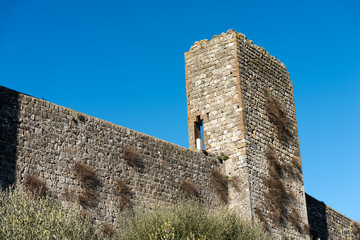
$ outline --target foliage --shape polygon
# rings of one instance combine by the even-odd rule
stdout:
[[[46,196],[47,192],[47,188],[44,182],[34,175],[27,175],[24,180],[24,184],[26,188],[27,192],[35,196],[44,197]]]
[[[22,189],[18,189],[11,191],[4,191],[0,193],[0,239],[14,240],[21,239],[72,239],[76,240],[91,239],[105,239],[100,232],[95,231],[89,219],[82,217],[78,211],[72,211],[68,214],[53,200],[48,197],[41,198],[25,194]]]
[[[123,220],[120,224],[124,230],[121,235],[121,239],[134,240],[140,239],[157,240],[215,240],[230,239],[234,240],[245,239],[250,240],[255,239],[259,240],[264,239],[269,239],[271,238],[256,225],[253,229],[250,223],[241,219],[234,211],[230,211],[226,209],[210,209],[196,201],[186,201],[151,211],[137,212],[133,215],[120,218]]]
[[[180,186],[180,190],[184,197],[188,199],[195,198],[197,198],[197,200],[200,196],[197,186],[191,181],[189,180],[182,180]]]
[[[210,181],[214,189],[217,196],[221,201],[222,203],[227,204],[228,202],[228,180],[219,170],[215,169],[213,169],[210,177]]]

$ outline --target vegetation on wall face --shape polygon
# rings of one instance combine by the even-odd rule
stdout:
[[[118,180],[116,183],[115,188],[115,194],[119,196],[118,203],[120,210],[122,210],[126,208],[130,208],[131,206],[131,190],[129,186],[122,180]]]
[[[144,164],[142,160],[139,156],[135,149],[134,149],[130,147],[126,147],[124,151],[124,158],[126,162],[128,165],[137,169],[140,170],[144,168]]]
[[[301,174],[299,168],[297,167],[299,160],[293,160],[289,163],[282,163],[271,146],[268,146],[266,154],[268,169],[268,177],[263,181],[268,190],[265,194],[265,200],[263,208],[269,210],[267,215],[275,226],[269,226],[270,223],[266,219],[265,213],[261,211],[259,207],[255,208],[255,213],[260,221],[263,222],[266,229],[273,228],[277,226],[281,226],[286,227],[290,225],[301,233],[305,232],[307,228],[299,222],[300,216],[298,211],[294,206],[295,197],[292,191],[286,187],[285,180],[290,181],[298,178]]]
[[[359,223],[355,221],[353,221],[352,224],[351,228],[353,233],[356,237],[360,239],[360,223]]]
[[[275,127],[278,139],[281,141],[287,142],[288,141],[292,138],[292,134],[290,130],[290,124],[283,110],[282,109],[280,101],[276,98],[270,95],[268,91],[264,89],[266,100],[265,105],[265,109],[268,115],[269,119],[269,120]]]
[[[98,182],[96,178],[94,169],[89,165],[84,163],[76,163],[75,166],[75,174],[76,178],[80,181],[85,188],[95,188]]]
[[[214,187],[215,193],[219,199],[222,203],[227,204],[228,202],[228,179],[217,169],[213,169],[210,177],[210,181],[213,187]]]
[[[33,175],[27,175],[24,180],[24,184],[27,191],[29,193],[35,196],[44,197],[46,196],[47,192],[47,188],[44,181]]]
[[[78,197],[79,204],[86,209],[87,208],[92,208],[97,207],[98,203],[98,194],[95,190],[91,189],[85,189]]]
[[[183,197],[184,197],[187,199],[193,199],[191,198],[199,199],[200,195],[197,187],[192,181],[188,180],[182,180],[179,187]]]
[[[74,168],[75,174],[76,179],[80,182],[82,186],[84,191],[78,196],[78,201],[81,206],[85,208],[93,208],[97,206],[98,204],[98,193],[96,189],[97,186],[99,182],[97,178],[94,170],[90,165],[83,163],[76,163]]]

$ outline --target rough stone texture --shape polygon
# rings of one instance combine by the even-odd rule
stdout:
[[[209,156],[197,151],[187,149],[155,138],[78,112],[6,88],[0,86],[0,186],[6,187],[13,183],[23,184],[28,176],[35,176],[45,183],[49,194],[60,200],[65,208],[79,207],[78,203],[90,197],[94,198],[87,209],[99,222],[111,224],[124,206],[151,208],[156,205],[163,205],[177,200],[182,196],[181,187],[187,185],[190,190],[186,195],[199,195],[201,200],[212,205],[218,205],[223,203],[211,181],[213,169],[217,168],[229,177],[229,205],[254,222],[265,222],[275,238],[310,239],[309,234],[299,229],[309,223],[312,235],[325,239],[339,239],[343,228],[347,234],[353,221],[313,198],[304,193],[292,84],[284,65],[261,48],[255,45],[243,35],[231,30],[210,40],[203,40],[194,44],[185,56],[186,82],[188,105],[189,138],[190,148],[195,149],[195,139],[200,133],[198,121],[203,121],[206,148]],[[270,173],[272,164],[277,164],[281,183],[288,196],[284,214],[285,224],[278,225],[273,215],[274,207],[269,195],[273,178]],[[86,166],[90,172],[90,183],[84,184],[75,171],[76,166]],[[268,108],[269,99],[275,99],[276,113],[284,118],[278,125]],[[273,150],[277,163],[269,161],[269,150]],[[288,214],[294,212],[298,221],[293,222]],[[281,134],[281,130],[286,130],[286,139]],[[301,169],[294,175],[295,168]],[[230,156],[227,161],[223,156]],[[222,160],[218,161],[218,154]]]
[[[333,240],[344,239],[345,235],[349,239],[360,239],[360,235],[356,236],[354,232],[354,224],[353,226],[354,221],[336,211],[335,210],[307,194],[306,195],[306,200],[310,231],[312,239],[326,239]]]
[[[195,43],[185,55],[186,75],[188,106],[188,119],[190,148],[195,148],[196,122],[200,118],[204,123],[205,146],[208,151],[218,153],[223,152],[231,158],[225,162],[227,176],[238,176],[241,191],[230,190],[230,206],[238,208],[241,213],[252,219],[256,220],[255,208],[261,209],[264,215],[271,214],[267,206],[266,194],[268,187],[264,183],[269,174],[266,157],[266,152],[269,147],[273,148],[281,164],[289,164],[293,158],[299,157],[299,149],[292,83],[284,65],[274,57],[270,56],[264,49],[255,45],[243,35],[230,30],[226,33],[215,37],[210,41],[204,40]],[[288,141],[282,141],[277,135],[276,128],[270,121],[265,107],[267,99],[265,92],[267,90],[269,97],[277,98],[288,122],[288,128],[292,135]],[[299,216],[298,220],[302,226],[307,223],[304,188],[302,178],[294,179],[289,176],[283,176],[286,183],[286,191],[294,195],[292,202],[287,208],[296,210]],[[307,238],[305,233],[295,230],[292,225],[278,226],[269,218],[265,220],[270,223],[272,233],[277,237],[297,237]]]
[[[120,126],[29,96],[22,94],[0,86],[0,154],[1,166],[0,174],[1,184],[5,187],[15,182],[23,183],[26,176],[31,175],[38,177],[45,182],[50,194],[60,199],[65,207],[71,207],[73,202],[78,202],[79,196],[87,190],[76,177],[74,169],[76,163],[84,163],[89,165],[94,169],[96,178],[98,182],[95,188],[94,195],[96,206],[88,209],[101,222],[113,222],[120,210],[119,197],[115,194],[116,182],[121,179],[131,188],[131,204],[135,207],[143,207],[150,208],[155,205],[165,204],[178,200],[181,195],[178,187],[184,179],[194,183],[199,192],[200,198],[205,202],[215,205],[220,203],[215,194],[210,181],[211,172],[214,167],[221,167],[214,155],[205,156],[202,152],[190,150]],[[129,147],[133,148],[137,154],[139,160],[133,167],[126,163],[124,150]]]

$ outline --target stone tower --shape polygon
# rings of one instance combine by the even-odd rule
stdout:
[[[267,229],[277,238],[308,239],[306,206],[294,102],[292,82],[285,66],[261,47],[257,46],[241,34],[229,29],[229,32],[213,37],[212,41],[204,40],[195,43],[185,55],[186,86],[187,92],[188,124],[190,149],[197,149],[197,139],[203,138],[206,151],[229,156],[228,160],[224,161],[225,175],[237,182],[237,188],[229,187],[229,207],[237,209],[242,214],[253,222],[262,222]]]

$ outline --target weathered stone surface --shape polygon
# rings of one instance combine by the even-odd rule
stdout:
[[[299,151],[292,83],[284,65],[274,57],[270,56],[264,49],[255,45],[243,35],[231,30],[215,37],[210,41],[202,41],[195,43],[185,55],[187,93],[188,101],[188,119],[190,148],[195,148],[195,134],[194,123],[200,118],[204,123],[205,146],[208,151],[218,153],[223,152],[230,155],[230,159],[225,162],[226,174],[231,177],[236,176],[241,180],[238,184],[241,191],[230,190],[231,199],[230,206],[238,208],[241,213],[256,221],[258,217],[255,213],[255,209],[260,209],[266,217],[272,213],[268,205],[270,200],[266,197],[269,187],[264,184],[269,174],[266,156],[266,152],[270,144],[279,157],[280,164],[288,164]],[[266,109],[267,97],[276,97],[279,101],[287,120],[289,129],[292,133],[291,140],[284,142],[277,136],[276,127],[270,121]],[[295,209],[299,217],[298,221],[300,225],[305,225],[307,221],[304,190],[302,176],[295,180],[290,177],[285,176],[283,181],[286,182],[286,191],[294,196],[291,203],[286,208]],[[289,223],[277,226],[271,218],[267,217],[266,221],[271,226],[270,230],[276,237],[307,238],[306,233],[298,231]]]
[[[195,195],[210,205],[218,205],[226,202],[253,222],[264,222],[275,238],[292,239],[310,239],[305,229],[308,222],[312,235],[327,239],[339,239],[342,230],[350,234],[351,220],[308,195],[305,200],[292,84],[285,66],[243,35],[231,30],[212,39],[196,42],[185,55],[185,64],[190,148],[195,149],[195,137],[200,134],[198,120],[203,122],[205,143],[208,154],[184,148],[126,128],[5,88],[0,86],[0,186],[6,187],[13,183],[23,184],[27,176],[35,176],[44,182],[50,194],[60,200],[65,208],[79,207],[80,201],[96,219],[103,223],[115,222],[117,214],[126,206],[148,208],[173,202],[182,197],[181,186],[185,183],[193,189],[188,195]],[[230,188],[225,190],[230,195],[219,198],[219,192],[211,181],[215,168],[220,170],[220,179]],[[88,174],[87,182],[76,174],[75,167],[77,163],[87,164]],[[119,180],[131,189],[126,196],[120,196],[116,191]],[[275,198],[270,197],[273,192],[281,194]],[[283,197],[280,204],[273,201]],[[93,198],[91,202],[86,202],[89,196]]]
[[[127,181],[131,189],[131,204],[135,207],[146,207],[150,208],[155,205],[167,204],[180,199],[179,184],[184,179],[190,179],[197,187],[202,200],[214,205],[219,204],[209,180],[213,168],[219,166],[216,156],[212,155],[205,156],[202,152],[190,150],[120,126],[29,96],[22,94],[0,86],[0,94],[1,104],[0,108],[1,132],[0,141],[1,175],[1,185],[6,186],[16,181],[20,184],[27,175],[34,175],[45,181],[50,193],[63,201],[77,201],[79,195],[85,191],[74,173],[75,164],[79,162],[89,164],[94,170],[99,183],[96,187],[98,199],[97,207],[88,209],[101,222],[113,222],[120,209],[117,205],[119,198],[114,194],[115,182],[119,180]],[[124,150],[129,147],[133,148],[141,162],[140,166],[130,167],[124,158]]]

